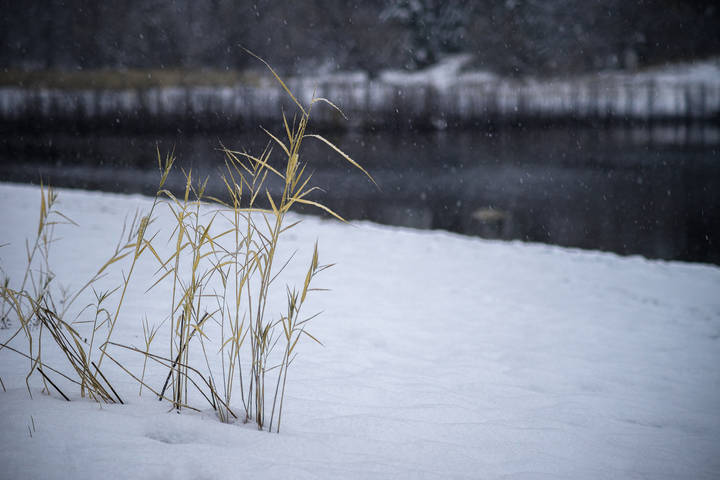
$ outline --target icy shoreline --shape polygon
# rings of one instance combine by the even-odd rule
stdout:
[[[107,371],[128,404],[102,407],[73,395],[71,403],[40,394],[40,382],[33,382],[34,400],[30,400],[23,381],[27,362],[8,351],[0,351],[0,375],[8,392],[0,392],[0,461],[3,478],[285,478],[698,478],[716,478],[720,471],[720,298],[720,267],[659,261],[534,244],[480,240],[441,232],[416,231],[361,222],[352,227],[307,216],[287,243],[287,248],[304,250],[319,238],[322,260],[338,263],[321,282],[333,290],[317,298],[313,307],[324,311],[313,330],[326,346],[304,345],[289,385],[285,432],[278,435],[258,432],[243,424],[223,425],[210,412],[170,414],[166,405],[149,396],[137,397],[137,384],[119,369]],[[79,283],[96,267],[118,234],[117,219],[150,201],[146,197],[60,190],[61,211],[81,225],[60,230],[53,266],[63,283]],[[38,188],[0,183],[1,221],[0,264],[12,280],[22,269],[24,238],[37,229]],[[117,341],[128,344],[142,343],[141,317],[158,318],[165,308],[139,288],[116,331]],[[161,383],[166,372],[155,368],[147,375],[150,383]],[[121,359],[132,369],[142,368],[142,360],[130,355]],[[152,282],[153,266],[138,270],[143,283]],[[288,275],[303,275],[304,265],[290,264]],[[13,330],[0,330],[3,342]],[[63,359],[49,350],[45,358]]]
[[[720,113],[720,65],[717,60],[675,65],[638,72],[604,72],[560,79],[504,78],[485,72],[462,72],[464,57],[460,55],[423,71],[411,73],[388,71],[373,79],[361,72],[288,79],[288,85],[306,104],[314,95],[329,98],[342,107],[349,121],[330,108],[316,108],[313,123],[320,128],[443,128],[512,121],[657,121],[718,120]],[[149,128],[174,130],[180,126],[209,129],[245,127],[281,122],[280,111],[292,107],[281,88],[271,79],[266,78],[255,85],[174,87],[115,90],[74,90],[10,87],[0,87],[0,121],[13,125],[67,123],[72,126],[104,126],[116,128]]]

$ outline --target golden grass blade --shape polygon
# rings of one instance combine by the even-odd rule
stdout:
[[[324,205],[317,202],[299,198],[295,200],[296,202],[314,206],[323,210],[344,223],[348,223],[347,221],[332,210]]]
[[[192,169],[191,169],[186,173],[183,168],[183,170],[182,171],[186,178],[186,183],[184,195],[184,199],[185,203],[187,203],[189,198],[189,194],[192,189]]]
[[[306,335],[316,342],[320,345],[324,347],[324,344],[315,337],[305,330],[301,330],[301,333]]]
[[[275,279],[285,270],[288,265],[292,260],[298,251],[296,249],[284,263],[282,266],[269,282],[270,284],[274,283]]]
[[[288,139],[289,143],[292,145],[294,141],[294,135],[292,134],[289,126],[287,120],[284,110],[282,112],[282,116],[284,125]]]
[[[293,222],[293,223],[282,228],[279,232],[281,234],[291,229],[302,222],[302,220],[300,220]]]
[[[268,230],[266,235],[262,233],[258,227],[257,229],[257,224],[254,223],[253,226],[255,228],[255,232],[259,235],[265,244],[269,244],[271,240],[267,235],[273,235],[272,234],[272,228],[268,219],[268,215],[262,214],[262,218]]]
[[[313,270],[316,271],[318,267],[319,260],[318,241],[316,240],[314,248],[314,253],[312,263]]]
[[[209,201],[214,202],[224,207],[229,208],[233,208],[229,204],[214,196],[205,196],[204,199]]]
[[[165,195],[177,205],[179,206],[180,204],[178,200],[174,194],[168,190],[166,189],[161,189],[158,191],[158,195]]]
[[[331,142],[323,137],[319,135],[315,134],[306,134],[303,138],[315,138],[323,142],[334,150],[339,154],[347,161],[354,166],[360,170],[379,188],[377,184],[370,174],[361,166]]]
[[[298,327],[309,322],[323,313],[323,311],[320,311],[303,320],[296,323],[295,326]],[[309,291],[314,291],[318,289],[316,289],[309,289]]]
[[[347,116],[344,113],[339,107],[329,100],[325,98],[321,97],[316,97],[312,100],[311,105],[318,102],[322,102],[327,104],[331,106],[333,108],[340,113],[345,120],[348,120]]]
[[[267,62],[257,55],[249,50],[245,48],[244,49],[246,52],[260,61],[266,66],[289,96],[291,97],[295,104],[299,107],[303,114],[303,115],[307,115],[306,111],[301,104],[292,93],[282,80],[278,75]]]
[[[115,256],[109,260],[98,270],[98,274],[100,274],[107,268],[114,263],[118,262],[119,261],[128,256],[131,252],[127,252],[119,256]]]
[[[292,181],[292,189],[290,189],[294,192],[303,188],[301,187],[300,189],[296,188],[298,183],[299,183],[302,178],[304,173],[307,166],[306,162],[300,169],[294,177]],[[306,178],[305,183],[312,177],[312,174],[311,174]]]
[[[41,234],[44,227],[44,222],[47,215],[47,208],[45,192],[42,181],[41,182],[40,187],[41,199],[40,216],[37,235]]]
[[[199,325],[193,325],[195,324],[191,325],[190,325],[194,330],[194,331],[198,332],[201,336],[209,340],[209,337],[207,336]]]
[[[71,224],[75,226],[79,226],[78,224],[71,219],[65,215],[58,211],[56,211],[52,212],[64,219]]]
[[[203,198],[205,190],[206,190],[207,184],[209,180],[209,176],[206,176],[206,177],[200,188],[199,193],[196,194],[198,199],[198,200],[202,198]]]
[[[305,300],[306,296],[310,283],[312,279],[312,274],[313,270],[312,265],[311,266],[308,270],[304,283],[303,289],[300,302],[303,303]]]
[[[288,149],[285,144],[281,141],[274,135],[266,129],[262,127],[260,128],[277,143],[279,144],[287,156],[290,156],[290,153]]]
[[[239,158],[236,153],[236,152],[228,149],[221,144],[222,148],[221,149],[226,155],[227,157],[231,159],[233,167],[238,174],[242,176],[242,173],[237,166],[238,165],[245,170],[248,174],[252,175],[253,173]]]
[[[322,189],[316,186],[313,187],[294,196],[293,199],[300,199],[304,198],[311,193],[317,190],[318,191],[323,191]]]
[[[235,188],[231,187],[230,183],[224,174],[221,178],[225,185],[227,190],[233,201],[233,206],[236,207],[240,204],[240,198],[238,190],[238,186],[231,172],[230,173],[231,179],[233,184]],[[225,202],[219,202],[224,203]]]
[[[308,184],[312,177],[312,173],[310,174],[303,180],[303,174],[307,165],[305,164],[296,175],[294,175],[290,190],[293,195],[295,195],[300,191]],[[302,179],[302,183],[299,188],[297,185],[299,184]]]
[[[249,159],[274,173],[284,180],[285,176],[278,171],[267,163],[267,161],[261,159],[253,156],[249,154],[241,152],[232,152]],[[269,154],[265,157],[269,158]]]
[[[218,241],[216,240],[223,237],[226,235],[231,233],[235,231],[235,228],[231,228],[227,230],[222,232],[219,234],[212,236],[213,240],[216,241]]]
[[[278,214],[278,210],[273,200],[271,195],[267,189],[266,190],[266,194],[271,206],[273,213],[277,216]]]
[[[153,288],[174,272],[172,269],[168,269],[165,274],[164,274],[152,285],[146,290],[146,293],[153,289]]]
[[[236,337],[234,336],[229,336],[225,342],[223,343],[218,351],[218,353],[222,351],[226,347],[228,343],[233,342],[233,344],[236,344]]]
[[[297,335],[294,341],[288,350],[288,354],[292,354],[292,353],[300,338],[300,335]]]

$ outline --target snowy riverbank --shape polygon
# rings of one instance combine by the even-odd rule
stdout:
[[[460,54],[420,72],[385,71],[377,78],[370,78],[364,72],[331,74],[315,77],[289,78],[287,84],[307,104],[314,94],[330,99],[342,107],[348,118],[348,122],[330,108],[316,108],[313,125],[323,128],[442,128],[511,121],[555,121],[578,120],[605,121],[662,121],[717,120],[720,113],[720,64],[718,60],[665,66],[636,72],[612,71],[562,78],[505,78],[486,72],[463,71],[463,66],[469,58]],[[0,122],[16,125],[81,126],[96,125],[116,128],[174,130],[181,127],[212,129],[255,128],[258,123],[270,124],[281,122],[280,111],[291,109],[291,104],[279,85],[271,78],[264,77],[253,84],[218,86],[155,87],[132,89],[77,89],[0,87]]]
[[[718,478],[720,468],[720,267],[664,262],[534,244],[488,241],[440,232],[419,231],[361,223],[350,226],[308,217],[287,238],[286,253],[299,248],[298,258],[305,258],[319,238],[321,261],[338,263],[322,276],[320,284],[333,290],[313,297],[312,309],[325,312],[313,321],[312,331],[326,346],[305,342],[291,371],[281,435],[258,432],[249,425],[220,423],[210,412],[175,414],[146,392],[138,398],[138,385],[119,369],[107,367],[107,375],[128,404],[101,406],[72,395],[72,402],[40,394],[40,382],[34,379],[32,401],[23,383],[28,362],[9,351],[0,351],[0,376],[7,391],[0,394],[0,477],[5,478],[391,478],[509,478],[513,479]],[[61,211],[79,223],[81,227],[59,226],[51,260],[59,282],[76,286],[103,262],[120,231],[119,218],[150,205],[146,197],[60,190]],[[36,232],[39,192],[36,187],[0,184],[0,245],[0,265],[15,282],[22,271],[24,238]],[[161,293],[143,294],[156,268],[148,261],[137,272],[140,284],[132,294],[113,338],[120,343],[143,345],[141,319],[145,316],[152,322],[166,313]],[[131,353],[116,352],[132,370],[142,369],[142,359]],[[148,374],[149,384],[161,383],[167,371],[154,366]],[[306,266],[302,260],[289,265],[288,276],[303,277]],[[47,350],[44,357],[62,364],[60,354]],[[0,330],[0,340],[5,341],[13,330]],[[167,343],[162,330],[157,344]],[[170,228],[164,219],[156,227]]]

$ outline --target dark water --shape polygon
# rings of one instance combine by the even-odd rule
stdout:
[[[315,183],[326,191],[316,197],[346,217],[421,228],[444,229],[488,238],[517,239],[661,258],[720,263],[720,133],[715,126],[661,126],[611,129],[595,128],[510,129],[493,131],[450,131],[412,134],[352,133],[328,136],[370,171],[381,190],[314,140],[306,140],[304,158],[309,161]],[[157,179],[155,149],[157,144],[162,152],[174,148],[180,165],[200,175],[210,174],[222,166],[223,154],[216,150],[220,140],[232,148],[258,153],[266,143],[262,134],[178,134],[174,136],[5,132],[0,134],[0,181],[36,182],[41,178],[52,185],[113,191],[155,193]],[[176,187],[183,183],[178,173]],[[210,187],[219,191],[217,182]]]

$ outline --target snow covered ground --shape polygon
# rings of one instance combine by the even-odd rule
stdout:
[[[0,377],[8,391],[0,393],[0,479],[105,478],[491,478],[518,479],[719,478],[720,469],[720,267],[666,262],[532,244],[497,242],[434,231],[418,231],[361,222],[349,226],[308,216],[287,238],[287,251],[300,250],[287,275],[303,277],[315,238],[319,239],[321,261],[338,263],[322,275],[320,284],[333,290],[313,297],[312,309],[324,310],[310,329],[326,346],[306,342],[290,374],[281,434],[260,433],[250,424],[221,424],[210,411],[169,413],[169,406],[146,393],[139,397],[137,383],[109,363],[104,368],[127,405],[97,405],[74,394],[68,404],[55,393],[43,396],[36,378],[31,400],[23,382],[28,362],[8,350],[0,351]],[[119,233],[118,221],[138,206],[147,207],[150,201],[144,197],[61,190],[61,210],[81,226],[59,228],[52,261],[60,283],[77,285],[105,260]],[[0,265],[14,279],[22,270],[24,238],[36,231],[39,195],[36,187],[0,184],[0,245]],[[138,271],[139,288],[131,293],[113,340],[142,347],[141,317],[154,321],[168,308],[157,295],[143,293],[155,268],[148,262]],[[114,351],[135,372],[143,367],[137,353]],[[154,366],[149,373],[149,383],[159,385],[167,372]],[[44,357],[62,364],[60,356],[47,350]],[[3,342],[13,330],[0,330]]]

